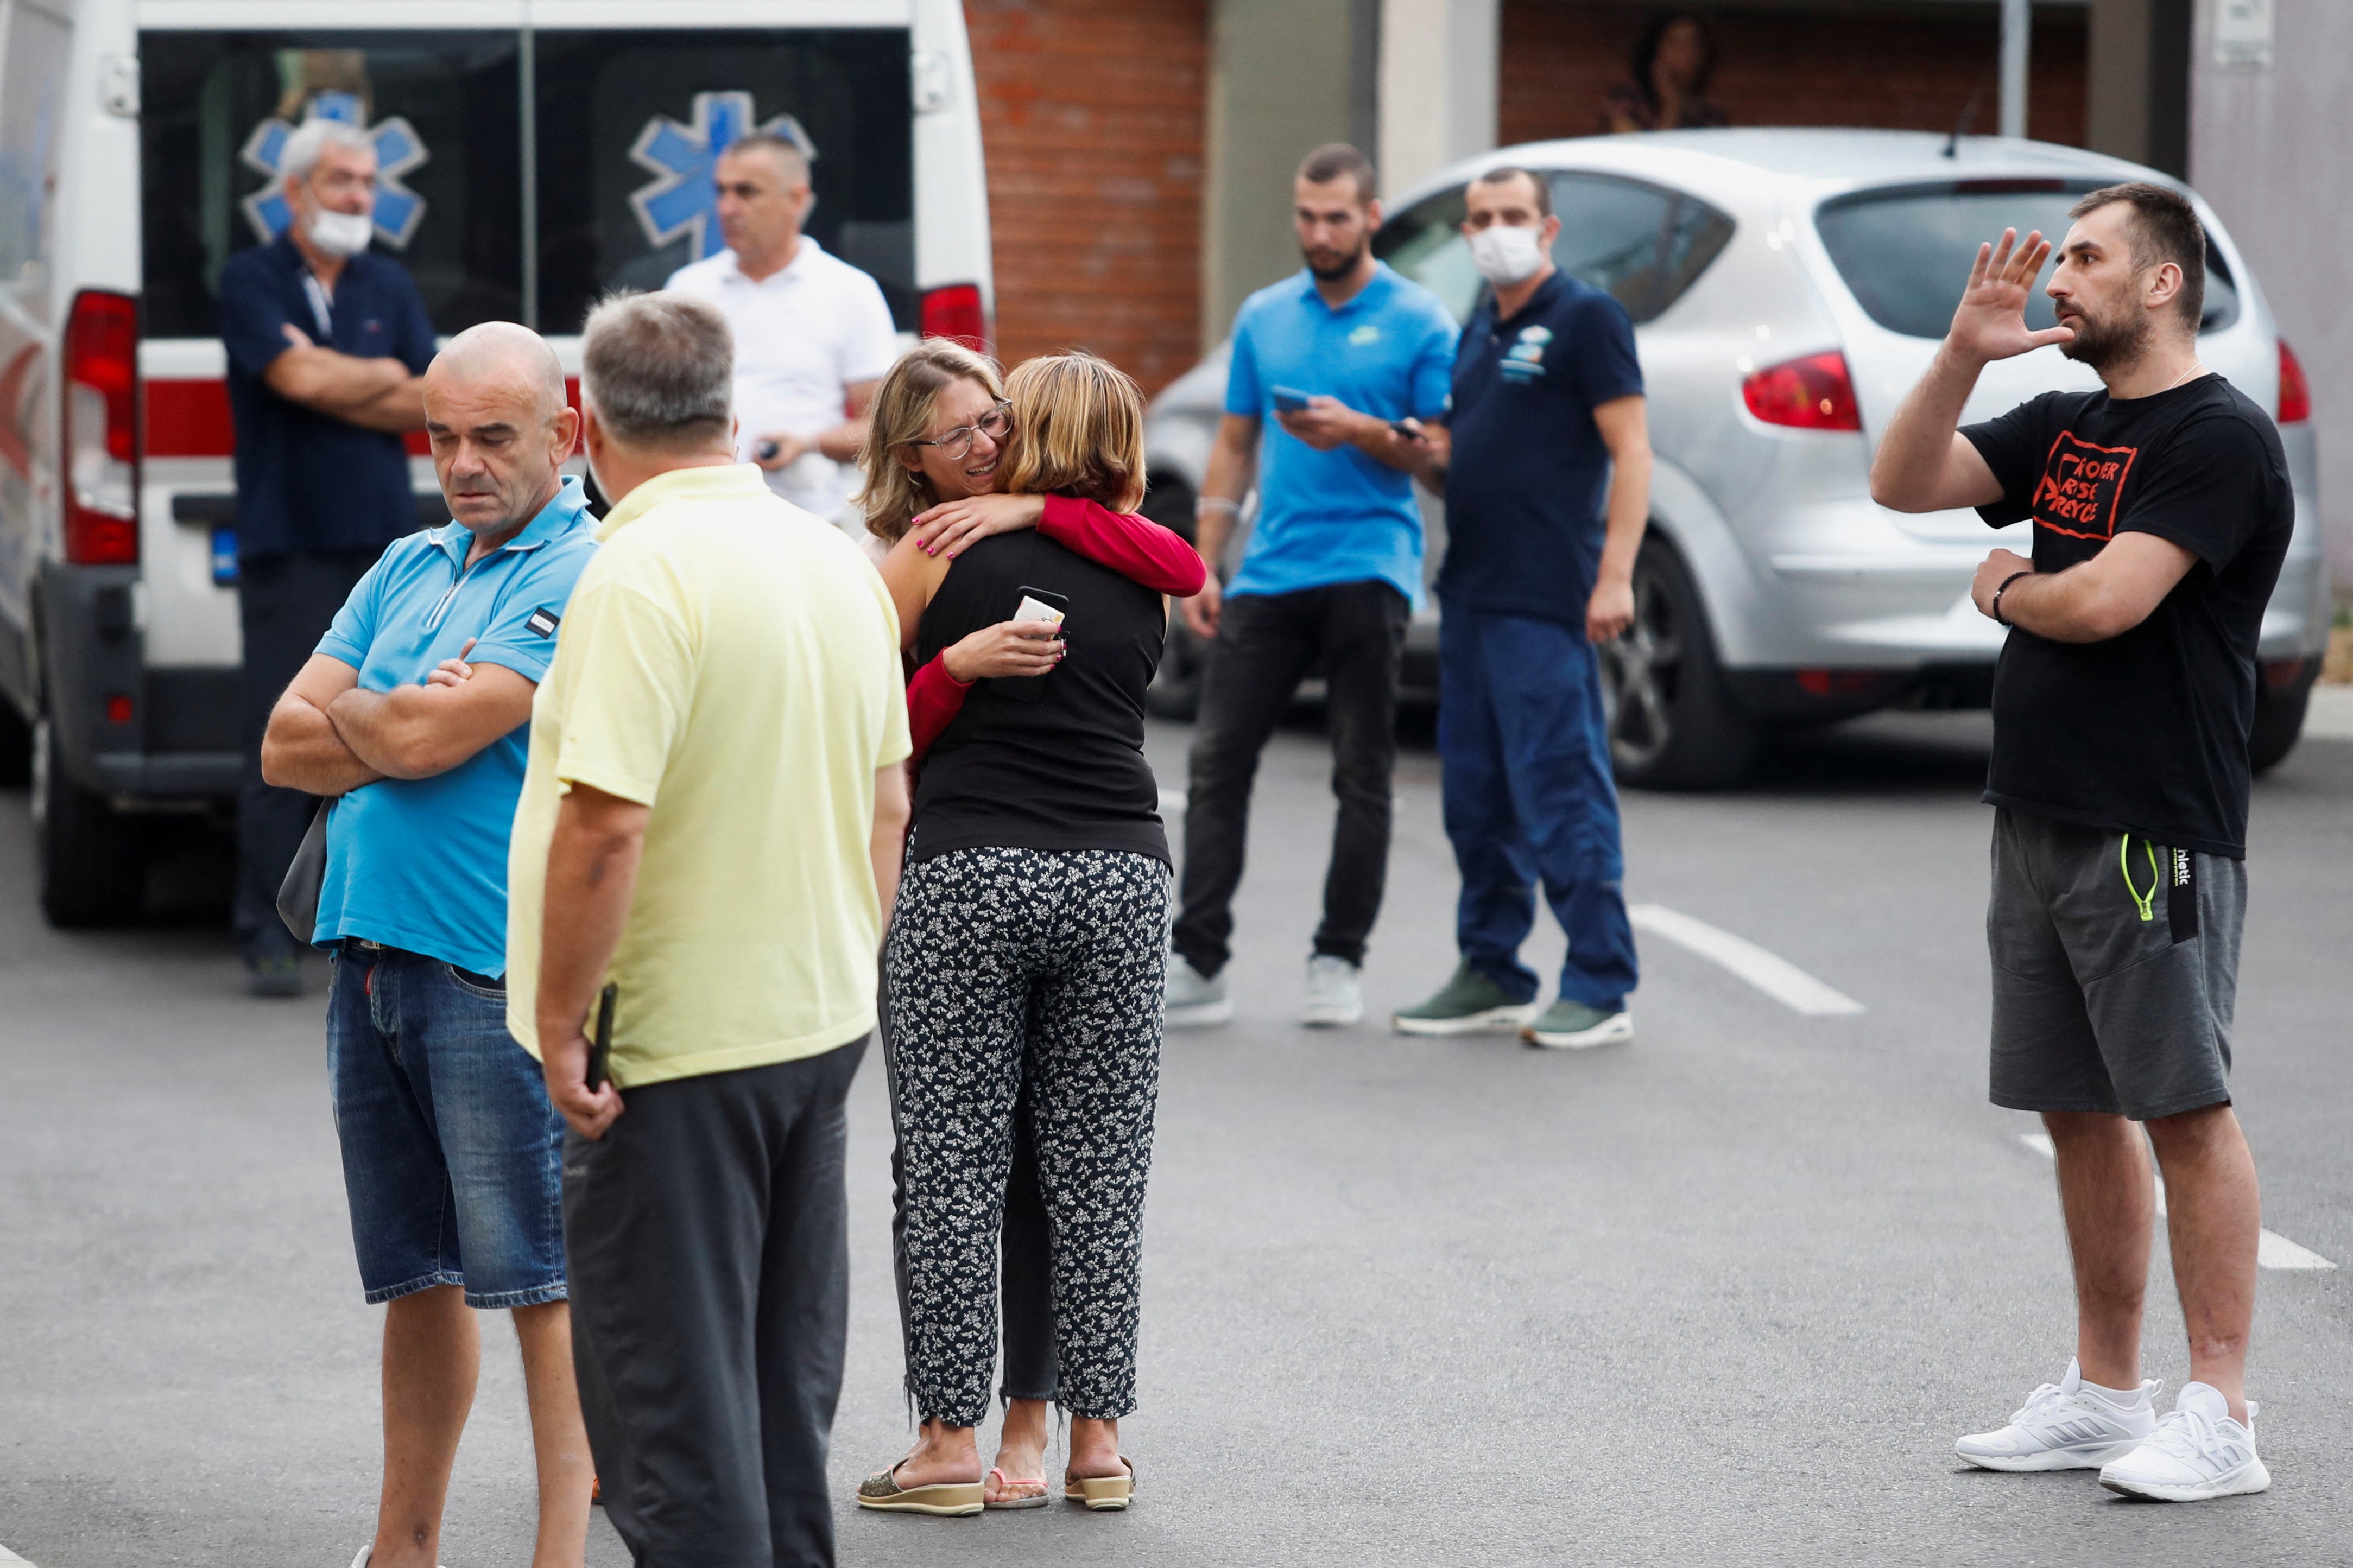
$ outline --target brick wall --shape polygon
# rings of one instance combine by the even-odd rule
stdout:
[[[1976,88],[1985,89],[1972,131],[1992,134],[2000,124],[1996,79],[1999,23],[1995,6],[1922,6],[1915,15],[1819,2],[1713,11],[1718,63],[1710,92],[1736,125],[1829,125],[1950,131]],[[1501,143],[1597,133],[1604,94],[1630,74],[1629,56],[1649,6],[1637,0],[1503,0],[1499,108]],[[2084,11],[2054,14],[2044,6],[2035,22],[2030,57],[2029,134],[2036,139],[2081,145],[2086,125],[2086,40]]]
[[[1197,360],[1208,0],[965,0],[988,171],[997,299],[997,351],[1008,365],[1039,353],[1084,346],[1134,375],[1149,395]]]

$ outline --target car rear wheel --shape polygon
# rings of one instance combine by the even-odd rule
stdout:
[[[2297,743],[2306,714],[2311,689],[2316,670],[2307,668],[2300,678],[2275,688],[2266,680],[2259,680],[2249,744],[2251,767],[2256,773],[2266,771],[2284,760]]]
[[[6,700],[0,700],[0,787],[22,785],[29,781],[31,752],[31,728]]]
[[[1710,788],[1735,783],[1746,773],[1756,751],[1760,727],[1730,700],[1696,587],[1673,548],[1654,536],[1641,546],[1634,572],[1635,616],[1629,631],[1599,650],[1612,758],[1618,780],[1631,786],[1662,789]]]
[[[67,774],[46,712],[33,724],[30,805],[35,835],[39,899],[50,923],[63,929],[116,925],[134,919],[142,911],[146,861],[143,825],[113,811],[104,797],[82,787]]]

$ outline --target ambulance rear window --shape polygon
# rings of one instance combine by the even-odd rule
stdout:
[[[216,336],[216,281],[229,255],[271,238],[288,221],[275,171],[286,135],[310,115],[325,114],[363,127],[377,143],[380,169],[375,249],[408,268],[441,334],[490,319],[519,320],[553,334],[575,332],[594,299],[612,288],[658,289],[675,268],[721,248],[711,184],[712,148],[747,128],[779,128],[811,145],[817,202],[807,228],[824,247],[877,277],[902,329],[914,326],[912,114],[904,28],[536,30],[148,30],[141,36],[145,331],[150,338]]]
[[[214,337],[217,278],[229,255],[271,238],[287,222],[274,172],[287,132],[313,112],[347,120],[370,131],[377,143],[380,168],[375,250],[401,261],[417,280],[437,329],[446,334],[485,320],[522,318],[518,37],[511,30],[457,32],[144,32],[141,37],[145,330],[149,337]]]
[[[712,144],[747,128],[775,128],[815,149],[811,180],[816,200],[806,228],[824,247],[877,278],[902,331],[915,329],[909,35],[893,28],[734,31],[625,30],[535,33],[541,328],[551,332],[576,332],[594,300],[611,288],[658,289],[676,268],[723,248],[711,193]]]

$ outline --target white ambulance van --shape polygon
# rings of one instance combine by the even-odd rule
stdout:
[[[658,288],[674,268],[722,248],[709,176],[716,150],[750,127],[793,127],[816,153],[811,234],[880,280],[902,333],[987,338],[993,300],[981,132],[961,5],[944,0],[0,0],[0,772],[30,775],[42,903],[57,924],[103,924],[140,911],[159,814],[229,813],[240,774],[234,444],[215,293],[227,258],[272,237],[287,221],[273,169],[288,132],[312,114],[344,119],[372,132],[380,155],[375,248],[407,267],[443,336],[491,318],[534,325],[576,370],[577,328],[594,298],[614,287]],[[420,438],[411,438],[419,526],[446,521]]]

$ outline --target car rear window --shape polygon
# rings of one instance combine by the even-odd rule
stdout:
[[[271,238],[286,221],[274,168],[285,134],[314,112],[349,120],[376,138],[381,169],[375,249],[401,262],[417,280],[437,331],[447,335],[487,319],[515,320],[555,334],[576,331],[593,300],[612,287],[658,289],[676,267],[720,247],[711,183],[712,142],[788,120],[814,149],[815,205],[807,227],[821,245],[877,277],[902,328],[914,325],[912,122],[905,28],[348,30],[147,31],[141,36],[145,332],[152,337],[215,337],[218,276],[229,255]]]
[[[1618,298],[1637,324],[1663,313],[1698,279],[1728,240],[1735,226],[1727,216],[1694,196],[1640,182],[1586,173],[1558,173],[1549,175],[1555,207],[1563,226],[1551,255],[1560,269]],[[1384,226],[1375,243],[1376,253],[1400,272],[1432,289],[1460,320],[1467,320],[1484,289],[1459,228],[1465,211],[1463,188],[1458,187],[1426,199]]]
[[[2055,244],[2072,224],[2067,210],[2096,184],[2052,181],[1975,181],[1880,190],[1838,198],[1818,210],[1815,226],[1842,279],[1870,318],[1888,330],[1915,338],[1943,338],[1980,245],[2013,226],[2022,236],[2038,228]],[[2210,247],[2200,331],[2207,333],[2230,326],[2239,316],[2238,293],[2227,266]],[[2051,300],[2037,289],[2026,311],[2029,327],[2041,330],[2056,324]]]

